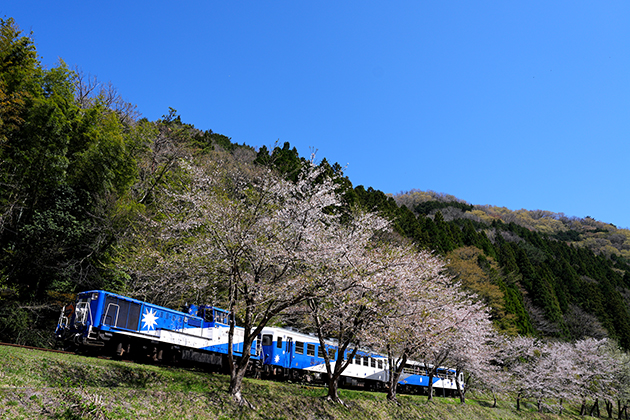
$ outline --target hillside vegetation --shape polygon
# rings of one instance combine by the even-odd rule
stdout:
[[[463,359],[475,343],[489,351],[457,368],[490,388],[514,395],[536,395],[542,411],[544,401],[615,400],[624,408],[630,388],[628,357],[614,352],[630,349],[630,231],[588,218],[581,219],[539,210],[531,211],[474,205],[445,194],[415,191],[393,195],[352,183],[337,163],[303,157],[288,143],[258,149],[235,143],[227,136],[186,124],[172,107],[157,121],[142,119],[114,88],[61,63],[50,70],[41,66],[31,38],[23,34],[11,18],[0,23],[0,341],[53,348],[52,334],[61,309],[79,290],[104,289],[177,309],[189,301],[228,308],[245,331],[244,346],[250,345],[265,325],[292,325],[335,336],[346,350],[369,344],[383,353],[400,344],[400,370],[408,356],[434,366],[455,362],[456,349]],[[527,337],[522,357],[490,354],[509,338]],[[596,368],[578,359],[589,342],[599,355],[616,354]],[[526,373],[513,370],[509,381],[498,376],[508,371],[508,361],[517,367],[538,366]],[[417,305],[403,326],[399,315],[412,304]],[[244,357],[232,376],[245,372],[248,363]],[[546,371],[548,382],[524,383],[523,379],[539,380]],[[250,392],[257,393],[256,382],[249,381]],[[479,333],[484,317],[490,327]],[[565,368],[557,367],[568,360],[576,363]],[[444,311],[433,311],[437,301]],[[464,319],[470,328],[464,337]]]
[[[258,410],[253,410],[233,405],[227,396],[228,376],[203,372],[137,364],[7,347],[0,347],[0,415],[4,419],[156,419],[391,419],[478,420],[505,419],[571,419],[578,418],[571,409],[563,416],[536,413],[532,404],[517,412],[512,401],[500,401],[497,408],[491,408],[491,401],[473,399],[463,406],[454,399],[436,398],[434,403],[426,404],[426,397],[405,395],[400,397],[399,405],[385,401],[385,395],[361,391],[342,390],[341,395],[346,405],[333,404],[321,398],[325,393],[325,388],[250,379],[245,381],[245,390]]]
[[[452,196],[430,192],[413,191],[396,195],[395,202],[406,210],[397,209],[401,230],[423,245],[437,250],[450,260],[450,269],[466,285],[480,294],[494,308],[497,326],[506,331],[574,339],[609,336],[617,339],[625,349],[630,345],[628,309],[630,294],[630,266],[627,261],[630,250],[630,231],[597,221],[589,217],[582,219],[544,211],[511,210],[492,206],[471,205]]]

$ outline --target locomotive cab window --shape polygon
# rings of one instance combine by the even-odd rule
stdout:
[[[264,334],[266,335],[263,335],[262,344],[264,346],[268,346],[272,345],[272,336],[268,334]]]
[[[213,322],[214,319],[213,314],[213,310],[210,308],[204,308],[204,320],[207,322]]]

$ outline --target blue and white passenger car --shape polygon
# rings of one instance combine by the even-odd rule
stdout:
[[[339,356],[337,343],[327,340],[322,347],[317,336],[305,334],[289,329],[268,327],[263,329],[262,336],[263,364],[266,373],[273,376],[295,379],[304,379],[308,381],[322,381],[326,374],[324,352],[328,352],[333,369],[337,359],[346,360],[352,354],[352,349],[348,349],[343,357]],[[344,371],[340,385],[380,389],[387,381],[387,359],[383,356],[366,350],[358,350],[350,365]]]
[[[290,329],[278,328],[264,328],[262,334],[263,364],[266,373],[271,376],[292,379],[304,379],[310,381],[324,381],[326,373],[324,352],[328,352],[333,368],[337,360],[347,360],[352,353],[353,349],[348,349],[342,359],[338,353],[337,343],[329,340],[325,341],[323,349],[317,336],[304,334]],[[340,386],[357,387],[372,389],[383,389],[389,381],[389,367],[387,357],[361,348],[343,373],[340,382]],[[428,387],[429,379],[427,369],[423,363],[408,360],[398,381],[399,391],[411,393],[425,393]],[[450,396],[455,395],[457,389],[454,369],[442,368],[437,368],[437,375],[432,378],[434,392],[438,395]],[[464,382],[460,379],[460,384]]]
[[[429,382],[427,367],[422,363],[414,361],[408,361],[404,367],[398,382],[400,391],[403,392],[410,392],[415,393],[419,391],[424,391],[428,388]],[[437,375],[432,378],[434,392],[438,395],[447,396],[455,395],[457,388],[455,377],[456,373],[454,369],[443,367],[437,368]],[[463,379],[460,375],[460,384],[463,384]],[[430,364],[428,368],[433,368]]]
[[[166,358],[173,360],[187,360],[221,366],[225,364],[224,359],[228,352],[229,312],[215,307],[190,305],[187,312],[182,312],[101,290],[95,290],[79,293],[75,302],[63,308],[56,331],[56,339],[79,348],[105,347],[113,351],[119,356],[129,353],[135,358],[139,356],[147,357],[157,361]],[[233,354],[238,357],[242,356],[244,330],[236,326],[233,342]],[[255,361],[260,359],[260,350],[257,339],[252,346],[250,357]]]

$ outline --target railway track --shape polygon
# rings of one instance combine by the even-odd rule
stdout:
[[[60,350],[45,348],[8,343],[0,342],[0,346],[14,347],[45,352],[49,352],[65,354],[76,355],[81,355],[80,353],[69,351]],[[91,357],[95,357],[101,359],[108,360],[112,360],[114,358],[100,355],[90,356]],[[130,360],[116,359],[116,360],[129,363],[135,363],[134,361]]]
[[[35,350],[47,352],[50,352],[66,354],[75,354],[77,353],[66,351],[53,349],[43,348],[38,347],[21,345],[9,343],[0,342],[0,346],[4,346],[22,348],[31,350]]]

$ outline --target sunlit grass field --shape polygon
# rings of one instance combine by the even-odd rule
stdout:
[[[386,401],[385,394],[351,390],[340,390],[344,405],[330,403],[321,398],[326,394],[326,388],[251,379],[245,379],[244,395],[255,406],[255,410],[233,404],[226,392],[230,380],[227,376],[208,372],[100,359],[96,358],[0,346],[0,418],[5,419],[285,419],[418,419],[455,420],[518,419],[559,419],[580,418],[573,407],[568,407],[568,413],[562,417],[548,413],[536,413],[534,405],[528,404],[520,411],[515,411],[514,401],[500,401],[497,408],[491,408],[491,402],[483,398],[469,398],[466,405],[461,405],[457,399],[436,397],[434,403],[427,404],[427,396],[399,395],[399,405]]]

